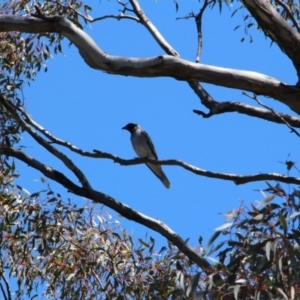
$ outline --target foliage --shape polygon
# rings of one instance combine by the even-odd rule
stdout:
[[[284,191],[280,185],[272,186],[269,182],[266,191],[270,193],[257,206],[253,204],[248,208],[244,203],[229,214],[227,222],[217,230],[208,243],[206,251],[202,249],[202,242],[193,250],[206,261],[213,260],[213,264],[206,268],[201,268],[171,243],[157,251],[153,237],[135,243],[130,235],[103,209],[98,213],[91,201],[86,200],[86,205],[80,208],[72,204],[71,200],[65,201],[45,183],[46,190],[31,194],[15,184],[15,178],[19,176],[15,171],[15,161],[3,154],[0,160],[0,289],[4,299],[11,299],[12,295],[17,299],[33,298],[41,294],[50,299],[227,299],[300,299],[299,265],[300,222],[299,203],[300,191],[296,189],[291,193]],[[64,37],[56,32],[48,32],[33,34],[12,31],[0,33],[0,93],[19,107],[23,107],[22,90],[24,83],[30,83],[43,68],[47,72],[47,60],[54,54],[62,52],[61,43]],[[31,15],[46,18],[53,15],[66,17],[78,27],[83,29],[83,24],[92,21],[87,13],[92,9],[87,5],[76,0],[66,1],[44,1],[41,5],[34,1],[4,1],[0,9],[0,14]],[[18,144],[23,129],[19,122],[3,109],[0,114],[0,143],[5,149]],[[284,19],[296,30],[299,17],[299,5],[291,1],[270,1]],[[245,34],[254,24],[260,29],[251,15],[247,14],[244,18]],[[219,0],[204,2],[212,7],[216,6],[222,9],[224,2]],[[228,238],[214,244],[221,234]],[[9,278],[15,278],[15,285],[10,286]],[[180,6],[180,1],[174,1],[177,11]],[[200,18],[193,13],[187,17]],[[118,1],[123,5],[125,12],[130,11],[125,5]],[[282,202],[273,203],[278,197]],[[225,1],[226,5],[230,5],[231,1]]]
[[[3,294],[15,293],[17,299],[43,294],[49,298],[71,299],[75,298],[94,299],[124,299],[128,298],[140,299],[151,296],[155,299],[166,299],[172,295],[173,299],[189,299],[188,295],[194,295],[194,299],[278,299],[294,299],[299,293],[299,265],[300,253],[299,249],[300,235],[299,190],[288,195],[278,184],[274,187],[268,184],[270,195],[265,197],[256,207],[253,203],[249,209],[243,202],[239,209],[234,210],[228,215],[227,223],[219,228],[208,243],[206,253],[200,244],[197,251],[208,258],[213,254],[218,258],[218,263],[213,264],[211,270],[202,270],[171,244],[156,252],[154,239],[139,240],[137,248],[126,231],[103,209],[97,213],[94,206],[88,200],[85,206],[80,208],[62,200],[60,195],[54,193],[48,184],[46,190],[29,195],[27,191],[15,185],[13,180],[19,176],[15,173],[14,166],[4,162],[1,170],[0,201],[1,213],[0,217],[1,281],[1,289]],[[8,277],[16,277],[16,291],[8,289]],[[221,233],[229,238],[214,245]],[[283,200],[283,203],[273,203],[275,194]],[[219,281],[213,282],[212,277],[219,275]]]
[[[109,213],[102,209],[100,213],[96,211],[94,205],[88,201],[84,207],[78,207],[62,200],[60,195],[53,192],[48,185],[46,190],[29,195],[27,191],[14,184],[14,178],[18,176],[10,165],[6,164],[1,167],[0,198],[0,247],[1,253],[0,276],[0,285],[3,298],[8,299],[15,293],[16,299],[33,298],[43,292],[44,297],[52,299],[123,299],[130,298],[141,299],[149,295],[159,295],[165,299],[170,295],[179,293],[175,283],[177,271],[175,261],[179,254],[175,247],[163,247],[159,252],[155,252],[155,240],[152,238],[145,240],[140,239],[136,246],[130,235],[122,229],[118,221],[113,220]],[[16,289],[8,288],[8,277],[16,278]]]
[[[218,237],[221,232],[229,238],[215,246],[211,246],[212,250],[210,254],[214,252],[221,247],[223,248],[216,254],[219,260],[217,267],[219,273],[222,277],[222,284],[227,286],[226,290],[234,294],[235,299],[299,299],[300,290],[299,272],[300,250],[299,246],[300,242],[300,226],[299,199],[300,193],[298,189],[289,194],[278,184],[274,186],[267,182],[268,188],[266,189],[270,194],[256,205],[252,204],[248,208],[243,202],[240,208],[230,212],[227,217],[227,223],[221,227],[228,228],[223,231],[217,231],[215,235],[211,238],[210,245]],[[273,203],[275,196],[280,197],[282,203]]]

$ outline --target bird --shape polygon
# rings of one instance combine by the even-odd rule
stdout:
[[[158,159],[156,151],[152,141],[148,133],[143,130],[138,124],[133,123],[129,123],[125,126],[121,128],[129,131],[131,135],[131,141],[133,148],[136,153],[140,158],[145,157],[153,159]],[[170,188],[170,183],[167,177],[163,171],[161,166],[149,163],[145,163],[149,168],[161,181],[166,188]]]

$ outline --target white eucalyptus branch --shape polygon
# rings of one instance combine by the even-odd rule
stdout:
[[[149,58],[142,58],[126,57],[109,55],[99,48],[92,38],[66,18],[56,16],[52,17],[38,17],[28,16],[24,17],[9,15],[0,15],[0,28],[2,32],[17,31],[32,33],[57,32],[68,38],[79,50],[81,55],[85,61],[90,67],[110,73],[128,76],[143,77],[159,77],[163,76],[172,77],[179,80],[189,81],[204,82],[231,88],[239,89],[255,93],[255,94],[268,96],[278,100],[290,107],[295,112],[300,113],[300,90],[295,86],[289,85],[269,76],[254,72],[219,67],[195,63],[170,55],[161,55]]]

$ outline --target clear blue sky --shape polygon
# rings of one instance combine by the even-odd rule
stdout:
[[[262,172],[273,172],[286,174],[285,166],[277,161],[285,161],[289,152],[292,160],[298,161],[299,138],[289,132],[287,127],[234,113],[216,116],[207,120],[194,114],[193,109],[205,109],[187,84],[170,78],[145,79],[111,75],[89,68],[84,62],[75,47],[69,48],[66,41],[63,55],[54,56],[48,63],[48,72],[39,74],[35,82],[24,90],[26,108],[33,118],[53,134],[85,150],[99,149],[129,159],[135,157],[129,138],[129,132],[120,129],[129,122],[138,123],[152,136],[159,158],[183,160],[198,167],[212,171],[242,174],[252,174]],[[160,219],[184,238],[190,238],[191,245],[196,246],[199,235],[204,236],[204,246],[215,229],[226,221],[218,214],[239,207],[241,199],[247,204],[263,199],[261,194],[252,190],[265,188],[264,181],[237,187],[231,182],[201,177],[174,166],[165,166],[164,169],[172,185],[168,191],[145,165],[124,167],[109,160],[82,158],[65,150],[76,164],[85,172],[94,187],[148,216]],[[241,11],[231,18],[234,7],[224,9],[221,16],[217,7],[205,14],[203,26],[203,52],[201,62],[209,65],[261,72],[291,84],[296,82],[295,72],[291,63],[276,45],[271,46],[270,41],[254,28],[250,30],[255,42],[239,42],[245,36],[243,26],[237,30],[232,30],[238,25],[242,25],[246,11]],[[194,61],[197,46],[195,22],[191,19],[175,21],[175,17],[186,16],[191,10],[198,11],[199,1],[179,1],[179,11],[176,15],[173,0],[141,1],[143,9],[162,34],[183,58]],[[164,54],[144,27],[132,21],[106,20],[90,25],[85,28],[103,50],[110,54],[137,57],[148,57]],[[75,180],[74,176],[59,162],[51,157],[25,134],[22,142],[29,154],[37,157],[47,164],[65,172]],[[32,193],[43,187],[39,180],[41,174],[18,162],[18,169],[22,175],[19,183]],[[238,91],[205,84],[207,89],[216,100],[241,101],[256,105],[251,99],[246,98]],[[135,238],[144,237],[146,232],[163,243],[166,241],[152,231],[137,224],[118,217],[116,213],[112,213]],[[118,8],[115,1],[92,1],[93,10],[90,15],[97,17],[109,13],[116,13]],[[83,205],[85,200],[67,193],[52,182],[51,186],[73,201]],[[263,102],[280,111],[289,112],[287,108],[274,100],[260,98]]]

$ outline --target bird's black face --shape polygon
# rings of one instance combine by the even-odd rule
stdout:
[[[127,125],[122,128],[123,129],[127,130],[131,133],[133,133],[135,130],[137,126],[137,124],[133,123],[128,123]]]

